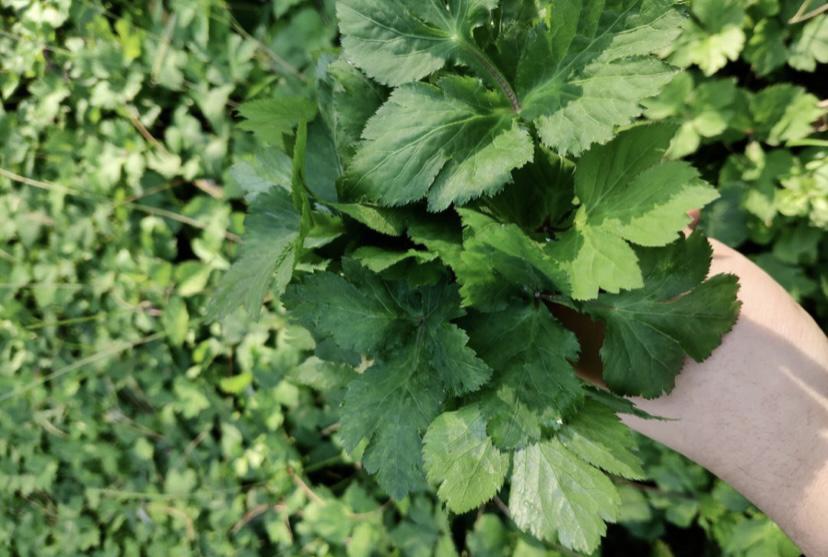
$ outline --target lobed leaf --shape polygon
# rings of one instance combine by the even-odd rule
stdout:
[[[604,369],[604,379],[613,390],[619,393],[656,397],[671,390],[687,355],[700,362],[708,357],[734,325],[739,313],[740,304],[736,296],[739,287],[737,277],[721,274],[704,281],[712,256],[712,249],[704,236],[697,234],[686,240],[680,240],[664,248],[638,250],[644,282],[644,289],[619,295],[606,294],[583,306],[586,311],[606,323],[606,337],[601,352]]]
[[[507,101],[485,88],[476,79],[452,76],[441,79],[436,86],[419,83],[406,85],[395,90],[389,99],[369,121],[364,131],[365,142],[356,154],[348,171],[347,185],[353,193],[376,203],[388,206],[407,204],[427,197],[432,211],[444,210],[452,203],[462,204],[483,194],[491,194],[502,188],[511,178],[511,172],[531,161],[533,157],[532,140],[527,130],[512,118]]]
[[[439,70],[465,48],[473,30],[482,23],[498,4],[498,0],[451,0],[447,2],[439,0],[337,0],[337,10],[343,45],[347,56],[370,76],[383,84],[395,86],[418,80]]]
[[[468,405],[457,411],[444,413],[432,422],[424,438],[423,452],[428,481],[439,485],[438,494],[453,512],[464,513],[493,498],[504,482],[509,466],[510,456],[500,452],[493,444],[486,431],[486,420],[479,407]]]
[[[628,242],[646,246],[664,246],[677,238],[683,228],[690,222],[689,211],[704,206],[719,197],[716,190],[702,181],[694,168],[684,162],[663,160],[664,155],[676,130],[669,123],[636,127],[623,133],[610,144],[596,147],[582,157],[578,164],[575,175],[575,191],[581,203],[572,229],[564,233],[552,252],[564,261],[570,277],[571,295],[576,299],[591,299],[597,296],[600,289],[615,293],[620,291],[640,288],[645,285],[635,252]]]

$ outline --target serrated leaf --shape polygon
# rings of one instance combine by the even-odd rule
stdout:
[[[551,252],[565,261],[570,278],[571,294],[575,299],[590,299],[596,297],[600,289],[616,293],[621,290],[642,288],[643,281],[634,250],[627,242],[648,246],[663,246],[677,238],[682,228],[691,222],[687,212],[704,206],[719,197],[717,192],[699,178],[698,172],[688,164],[678,161],[666,161],[662,159],[675,132],[671,125],[660,124],[637,127],[625,132],[608,145],[595,147],[582,157],[578,164],[575,176],[575,189],[581,205],[576,216],[574,228],[563,234]]]
[[[750,63],[752,68],[757,75],[764,76],[784,65],[789,55],[785,42],[787,35],[787,25],[775,19],[764,19],[759,21],[745,47],[743,57]]]
[[[505,188],[493,198],[485,200],[485,206],[499,221],[515,223],[524,230],[535,231],[545,226],[556,227],[563,225],[574,209],[572,202],[574,195],[574,163],[555,154],[543,147],[537,146],[533,163],[513,172],[514,183]]]
[[[181,346],[186,339],[189,329],[190,317],[186,303],[181,298],[173,297],[167,304],[161,318],[165,333],[169,342],[174,346]]]
[[[265,296],[271,288],[278,296],[283,293],[292,276],[301,229],[300,215],[294,208],[290,194],[283,188],[273,188],[259,195],[251,204],[249,214],[245,222],[245,231],[238,259],[222,278],[209,309],[210,319],[223,318],[243,306],[249,315],[258,317]]]
[[[443,210],[453,203],[462,204],[480,195],[495,193],[511,179],[511,172],[532,160],[534,147],[528,131],[513,119],[507,100],[486,89],[476,79],[452,76],[441,79],[436,86],[420,83],[406,85],[395,90],[389,99],[369,121],[364,131],[365,142],[359,149],[348,170],[348,190],[385,206],[402,205],[428,197],[429,208],[434,211]]]
[[[609,473],[631,479],[641,479],[645,477],[640,457],[633,451],[636,444],[631,430],[622,424],[614,412],[602,403],[589,399],[573,418],[567,421],[556,437],[571,451],[585,461]]]
[[[433,323],[427,330],[428,347],[431,365],[441,379],[443,384],[453,393],[458,394],[476,391],[488,380],[491,374],[491,370],[467,345],[469,338],[464,330],[451,323]]]
[[[238,111],[245,120],[237,126],[241,129],[253,132],[259,138],[264,142],[282,148],[284,143],[283,135],[290,133],[301,121],[309,122],[315,117],[316,109],[313,102],[305,97],[283,95],[268,99],[258,99],[246,102],[239,107]]]
[[[509,455],[502,453],[494,447],[486,432],[486,420],[479,407],[471,405],[454,412],[444,413],[432,422],[423,440],[423,451],[425,468],[429,482],[439,485],[438,495],[454,513],[463,513],[475,508],[493,498],[502,485],[509,467]]]
[[[464,226],[463,250],[458,261],[452,265],[460,285],[464,304],[484,310],[494,310],[504,308],[512,298],[531,297],[540,293],[565,289],[568,282],[564,269],[544,251],[543,245],[528,236],[515,224],[502,224],[476,211],[459,210]]]
[[[550,414],[558,418],[566,414],[573,404],[579,401],[582,395],[581,385],[575,374],[571,363],[578,358],[579,344],[574,334],[559,323],[543,305],[511,305],[501,312],[477,315],[469,319],[467,325],[471,339],[471,345],[483,360],[496,370],[494,381],[495,388],[506,386],[515,392],[519,401],[541,415]]]
[[[521,449],[514,454],[509,507],[512,518],[519,527],[530,532],[537,537],[553,542],[557,540],[565,547],[586,553],[593,553],[606,531],[606,521],[616,520],[621,499],[615,487],[606,475],[578,458],[558,441],[553,439]]]
[[[422,370],[421,347],[413,343],[397,350],[391,360],[375,365],[351,383],[346,394],[342,414],[342,437],[347,450],[353,451],[364,438],[369,444],[362,459],[368,472],[377,475],[377,481],[393,498],[400,499],[423,484],[421,435],[438,413],[444,396],[438,382],[429,380],[429,375]]]
[[[339,275],[328,272],[311,274],[300,284],[290,286],[284,297],[284,302],[294,318],[318,334],[330,337],[343,348],[363,353],[368,353],[381,346],[398,318],[394,303],[378,279],[367,273],[361,274],[364,279],[358,287]]]
[[[364,353],[377,362],[349,386],[342,413],[343,435],[348,451],[353,451],[363,439],[368,442],[364,458],[366,469],[377,474],[379,483],[397,499],[416,488],[422,477],[419,448],[421,433],[438,413],[443,399],[449,394],[457,396],[476,390],[489,379],[492,370],[467,346],[468,335],[450,320],[460,317],[459,298],[455,286],[447,284],[415,288],[402,281],[386,281],[350,260],[344,263],[345,278],[333,273],[316,273],[306,278],[303,283],[291,287],[285,297],[285,303],[291,315],[299,320],[319,337],[332,339],[341,348]]]
[[[393,251],[374,246],[363,246],[352,252],[351,257],[370,270],[376,273],[380,273],[399,263],[408,260],[414,260],[420,262],[430,262],[437,258],[437,255],[429,252],[412,249],[405,251]]]
[[[791,66],[801,71],[814,72],[817,68],[817,64],[828,64],[828,16],[821,15],[807,22],[803,27],[797,38],[791,46],[788,61]]]
[[[346,55],[372,78],[387,85],[397,85],[418,80],[442,68],[446,62],[461,53],[470,41],[472,31],[487,19],[488,13],[498,6],[498,0],[452,0],[445,2],[438,0],[337,0],[337,13]]]
[[[406,227],[406,220],[404,210],[391,208],[379,207],[375,207],[370,205],[353,203],[331,203],[330,206],[350,217],[371,229],[390,236],[400,236],[404,234]]]
[[[594,143],[605,143],[611,139],[617,126],[628,124],[642,112],[641,101],[658,93],[673,77],[674,71],[654,55],[671,44],[680,33],[683,18],[674,8],[674,2],[663,0],[621,0],[606,2],[602,0],[555,0],[550,5],[551,21],[549,29],[541,26],[532,31],[524,46],[517,69],[516,90],[522,104],[521,117],[534,122],[544,144],[563,154],[571,153],[577,155]]]
[[[340,58],[327,67],[327,72],[331,76],[332,86],[330,105],[330,120],[329,125],[334,131],[335,142],[341,154],[348,160],[355,151],[367,122],[387,98],[387,91],[381,86],[372,81],[345,59]]]
[[[692,5],[694,17],[689,23],[688,27],[675,46],[671,61],[682,67],[692,64],[698,65],[706,75],[710,76],[725,66],[728,62],[737,60],[745,44],[745,34],[742,27],[746,16],[744,3],[739,0],[696,0]]]
[[[712,249],[704,236],[698,234],[663,248],[638,250],[644,281],[644,289],[617,295],[606,294],[584,305],[585,311],[606,323],[605,340],[600,354],[604,365],[604,379],[613,390],[621,394],[656,397],[671,390],[687,355],[698,361],[705,360],[721,342],[723,337],[734,325],[738,317],[740,304],[737,299],[738,279],[731,275],[719,275],[704,281],[712,256]]]

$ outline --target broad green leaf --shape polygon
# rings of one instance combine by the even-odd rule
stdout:
[[[279,296],[283,293],[292,276],[300,234],[300,216],[295,210],[289,193],[281,188],[273,188],[259,195],[252,203],[245,224],[245,231],[238,259],[223,277],[216,292],[208,314],[213,318],[223,318],[243,306],[249,315],[258,317],[264,298],[271,289]]]
[[[764,76],[784,65],[789,55],[786,44],[787,24],[774,19],[762,19],[756,26],[744,49],[743,58],[748,61],[756,74]]]
[[[566,225],[569,215],[573,208],[572,201],[574,194],[574,174],[575,166],[572,162],[553,153],[544,147],[536,146],[533,164],[529,164],[513,173],[514,183],[507,187],[493,198],[484,200],[485,207],[501,222],[511,222],[528,231],[536,231],[545,227],[561,227]]]
[[[248,372],[242,374],[230,377],[222,378],[219,383],[221,390],[229,394],[240,394],[252,384],[254,377],[252,373]]]
[[[337,13],[346,56],[373,78],[387,85],[398,85],[411,81],[416,81],[440,69],[449,61],[467,53],[472,43],[472,31],[487,20],[488,15],[498,4],[498,0],[452,0],[445,2],[438,0],[337,0]]]
[[[342,436],[347,450],[352,451],[364,440],[370,442],[364,453],[363,461],[368,472],[377,475],[377,481],[393,498],[400,499],[413,490],[420,488],[426,482],[422,470],[422,450],[421,435],[439,412],[444,395],[443,388],[423,370],[421,346],[414,343],[396,349],[392,360],[373,366],[349,386],[342,411]]]
[[[584,310],[605,322],[606,328],[601,357],[604,364],[604,379],[613,390],[622,394],[656,397],[671,390],[687,356],[699,361],[706,359],[721,342],[724,335],[732,329],[738,317],[740,304],[736,296],[739,287],[737,277],[730,275],[720,275],[704,280],[712,258],[712,249],[704,236],[696,233],[687,240],[680,240],[664,248],[638,250],[644,285],[643,289],[618,295],[606,294],[584,305]]]
[[[500,449],[506,451],[520,449],[540,440],[542,432],[542,417],[533,409],[524,404],[519,398],[515,390],[507,386],[487,392],[481,401],[481,407],[486,416],[488,424],[487,430],[495,446]]]
[[[556,426],[560,420],[567,416],[584,397],[580,380],[576,377],[572,364],[577,358],[579,348],[577,339],[572,332],[565,328],[541,305],[520,304],[511,306],[499,312],[471,316],[467,322],[472,347],[495,372],[488,390],[486,409],[493,428],[491,432],[498,446],[506,449],[525,443],[541,425]],[[503,433],[508,433],[515,437],[506,437]]]
[[[268,99],[259,99],[246,102],[239,107],[239,112],[245,120],[238,125],[240,129],[251,131],[264,142],[282,148],[284,144],[283,136],[290,133],[301,121],[310,122],[316,113],[316,109],[313,102],[305,97],[283,95]]]
[[[242,160],[231,167],[229,171],[230,175],[243,192],[248,201],[252,201],[260,194],[276,186],[287,189],[291,186],[292,163],[291,158],[283,152],[274,148],[263,148],[258,151],[255,156],[248,160]]]
[[[467,346],[469,338],[465,331],[453,324],[434,322],[427,328],[426,337],[430,364],[446,387],[455,394],[461,394],[476,391],[491,377],[491,370],[475,353],[472,349]]]
[[[603,404],[589,398],[585,404],[573,418],[567,421],[562,429],[557,433],[557,437],[571,452],[593,465],[609,473],[631,479],[641,479],[645,477],[640,458],[634,451],[636,444],[631,430],[621,423],[613,411]]]
[[[602,537],[606,532],[606,521],[615,521],[620,504],[620,497],[615,487],[606,475],[577,457],[558,441],[553,439],[521,449],[514,454],[509,505],[511,516],[518,526],[539,538],[551,541],[559,540],[564,547],[589,554],[597,548]]]
[[[788,61],[791,66],[801,71],[814,72],[817,68],[817,64],[828,64],[828,16],[822,15],[805,23],[798,37],[791,46]]]
[[[604,143],[613,138],[615,127],[628,124],[642,112],[641,101],[658,93],[673,78],[674,70],[654,56],[674,41],[680,32],[683,18],[674,8],[674,2],[665,0],[554,0],[549,7],[550,18],[549,27],[541,26],[531,32],[524,45],[517,69],[516,90],[522,106],[521,116],[535,123],[541,139],[546,146],[563,154],[571,153],[577,155],[595,143]]]
[[[334,132],[335,142],[341,155],[349,159],[354,153],[361,138],[363,129],[370,118],[384,102],[387,96],[385,89],[369,79],[345,59],[340,58],[326,67],[331,79],[330,121],[329,126]]]
[[[582,394],[580,381],[576,378],[572,364],[577,358],[579,350],[578,340],[573,333],[561,325],[543,305],[512,305],[497,313],[478,315],[468,321],[472,348],[497,372],[493,382],[496,388],[506,386],[516,393],[519,401],[540,414],[550,414],[557,418],[565,415],[572,405],[580,400]]]
[[[507,101],[500,96],[484,88],[477,79],[452,76],[441,79],[436,86],[420,83],[406,85],[395,90],[389,99],[368,123],[364,131],[365,142],[358,151],[348,170],[348,184],[350,191],[371,201],[388,206],[400,205],[428,198],[429,208],[434,211],[444,210],[453,203],[462,204],[481,195],[496,193],[511,179],[511,172],[532,160],[534,148],[529,132],[514,120]]]
[[[343,168],[332,133],[322,118],[317,118],[309,126],[302,172],[304,176],[304,182],[312,196],[321,202],[335,202],[339,199],[336,183],[343,172]]]
[[[366,273],[360,275],[366,280],[357,286],[337,274],[325,272],[310,275],[299,284],[289,287],[283,299],[294,318],[319,334],[331,337],[343,348],[364,353],[370,352],[383,344],[385,337],[391,330],[394,323],[399,317],[393,301],[379,280]]]
[[[591,299],[596,297],[600,288],[616,294],[619,290],[642,288],[643,280],[634,251],[627,241],[644,246],[663,246],[677,238],[682,228],[690,222],[687,211],[705,206],[718,197],[717,192],[699,178],[698,172],[691,165],[677,161],[666,161],[662,159],[675,132],[672,125],[650,125],[636,127],[622,134],[608,145],[595,147],[582,157],[578,164],[575,177],[575,190],[581,205],[576,216],[574,228],[564,234],[551,251],[563,259],[570,275],[571,295],[576,299]]]
[[[710,76],[725,66],[728,62],[737,60],[745,44],[745,34],[742,27],[746,17],[745,3],[740,0],[697,0],[692,3],[693,18],[677,43],[670,60],[683,68],[693,64],[698,65],[706,75]]]
[[[459,262],[452,264],[460,286],[464,304],[483,310],[495,310],[504,307],[514,298],[532,297],[542,293],[566,289],[567,277],[560,265],[545,252],[542,244],[533,240],[514,224],[502,224],[476,211],[460,210],[464,228],[463,250]]]
[[[189,328],[190,317],[186,303],[181,298],[173,297],[166,306],[162,315],[162,320],[167,338],[170,343],[175,346],[181,346],[186,339]]]
[[[444,413],[432,422],[423,440],[423,455],[428,480],[433,484],[439,484],[438,494],[453,512],[463,513],[473,509],[491,499],[502,486],[509,467],[509,456],[495,448],[486,431],[486,419],[478,407],[471,405],[454,412]]]

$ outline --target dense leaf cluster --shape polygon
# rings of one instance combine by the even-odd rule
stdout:
[[[290,316],[312,331],[326,359],[346,363],[367,362],[365,371],[348,384],[342,407],[342,440],[396,500],[431,483],[450,509],[461,514],[493,499],[507,483],[510,515],[520,528],[570,549],[591,553],[618,514],[621,497],[607,474],[634,479],[641,477],[630,437],[614,414],[624,403],[586,385],[575,374],[579,340],[554,317],[554,306],[566,306],[589,315],[605,325],[604,378],[614,393],[654,397],[669,391],[686,357],[705,360],[738,318],[737,279],[725,275],[707,279],[712,253],[704,236],[680,237],[689,212],[719,197],[691,165],[666,156],[677,129],[673,124],[630,125],[643,111],[642,101],[657,94],[676,74],[657,54],[679,38],[685,18],[677,4],[662,0],[499,3],[493,0],[412,3],[407,1],[341,0],[336,4],[343,54],[320,61],[316,115],[298,99],[285,96],[243,107],[244,126],[263,138],[276,130],[274,149],[288,136],[281,177],[262,193],[260,175],[246,181],[252,202],[243,255],[226,277],[216,300],[217,316],[260,299],[269,287],[282,294]]]
[[[278,1],[251,11],[248,3],[174,2],[0,1],[0,344],[0,555],[459,555],[572,555],[549,537],[550,525],[527,505],[559,503],[582,528],[558,530],[556,537],[573,545],[603,530],[601,513],[618,521],[594,555],[798,555],[784,534],[726,485],[672,452],[628,433],[614,418],[615,402],[583,387],[569,371],[578,343],[546,310],[563,302],[603,319],[622,306],[637,311],[683,302],[670,289],[698,297],[715,285],[662,282],[653,255],[672,261],[679,249],[698,273],[707,255],[701,238],[660,251],[641,243],[639,223],[685,218],[659,202],[617,224],[601,217],[618,204],[593,204],[576,227],[581,192],[602,186],[581,169],[580,134],[615,133],[639,111],[680,131],[652,172],[692,171],[669,162],[688,153],[704,178],[722,191],[701,222],[709,233],[748,252],[817,314],[826,315],[825,157],[820,84],[783,62],[757,78],[738,60],[713,79],[668,68],[689,63],[667,53],[685,34],[654,55],[635,56],[654,79],[665,69],[676,75],[656,98],[634,100],[580,84],[595,71],[632,71],[629,59],[572,69],[556,114],[566,115],[572,92],[585,93],[575,109],[600,110],[595,94],[621,109],[560,139],[541,132],[548,115],[515,115],[513,102],[540,83],[515,76],[520,48],[506,47],[508,18],[529,23],[536,11],[503,7],[473,21],[473,39],[492,64],[462,60],[466,53],[435,44],[420,71],[440,70],[407,90],[440,91],[442,78],[479,79],[470,98],[448,98],[452,108],[498,112],[463,132],[497,131],[533,142],[531,161],[516,169],[441,166],[421,200],[404,207],[383,207],[345,177],[363,146],[364,127],[401,83],[369,78],[333,45],[337,23],[333,2]],[[578,301],[565,290],[575,270],[549,264],[562,258],[548,249],[568,234],[576,246],[595,233],[635,254],[637,289]],[[741,31],[749,44],[759,26],[781,30],[782,51],[824,62],[824,15],[789,24],[801,3],[739,0]],[[388,400],[373,398],[402,380],[434,396],[418,400],[441,407],[416,438],[400,414],[378,412],[374,406],[407,401],[396,390]],[[443,175],[457,183],[482,177],[504,183],[436,216],[427,206]],[[389,432],[420,447],[388,469]],[[500,141],[476,161],[514,164],[513,146]],[[413,494],[389,501],[386,476],[412,479]],[[298,272],[286,301],[300,309],[288,320],[275,301],[295,266]],[[615,360],[616,385],[640,390],[651,375],[624,376],[625,362]],[[673,361],[705,347],[670,341],[658,345]],[[253,205],[239,250],[242,218],[228,201],[244,194]],[[237,312],[210,326],[203,312],[224,313],[242,305],[261,317],[255,324]],[[688,198],[710,195],[696,176],[675,191]],[[476,507],[482,493],[496,493],[504,476],[507,487],[475,514],[446,513]],[[207,296],[221,274],[226,301],[211,305]],[[692,32],[715,46],[716,26],[708,23]],[[560,487],[561,499],[532,488],[534,471],[542,485]],[[254,137],[236,130],[233,111],[238,108]],[[329,298],[331,283],[348,293],[345,306]],[[712,8],[694,0],[690,22]],[[465,158],[478,150],[458,140],[454,145]],[[308,319],[316,339],[294,322]],[[584,485],[597,486],[593,497],[582,497]],[[732,57],[750,62],[748,46]],[[624,322],[614,323],[619,335],[631,334]],[[670,380],[657,365],[646,373]],[[245,263],[225,274],[233,257]],[[642,85],[626,74],[632,93]],[[387,71],[408,71],[401,62]]]

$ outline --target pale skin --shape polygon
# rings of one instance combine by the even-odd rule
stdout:
[[[656,400],[635,399],[636,405],[650,414],[672,419],[667,421],[647,420],[626,415],[623,420],[634,429],[670,447],[704,466],[733,486],[783,528],[808,557],[828,557],[828,340],[818,325],[789,295],[780,285],[746,257],[714,240],[714,257],[711,274],[732,273],[740,277],[743,308],[738,323],[711,357],[703,363],[688,362],[679,377],[672,393]],[[595,370],[596,335],[581,335],[588,355],[582,365]]]

